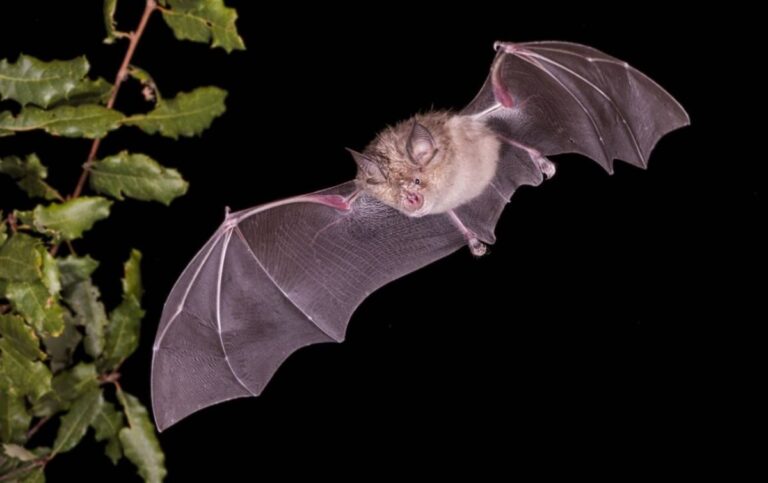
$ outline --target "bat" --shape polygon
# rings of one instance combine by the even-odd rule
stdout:
[[[536,186],[554,175],[557,167],[547,157],[563,153],[581,153],[612,173],[615,158],[645,169],[651,152],[662,136],[691,122],[683,107],[658,84],[628,64],[590,47],[573,43],[547,41],[526,43],[495,43],[496,54],[486,80],[477,96],[460,112],[427,112],[382,130],[362,152],[350,150],[358,170],[354,180],[329,188],[226,214],[224,222],[184,270],[166,300],[154,344],[151,377],[152,403],[156,425],[161,431],[200,409],[231,399],[259,395],[280,365],[295,351],[310,344],[343,341],[350,316],[369,294],[386,284],[467,246],[474,256],[481,257],[495,240],[494,227],[514,191],[522,185]]]

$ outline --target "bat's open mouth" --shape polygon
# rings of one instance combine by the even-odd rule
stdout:
[[[419,209],[423,206],[424,202],[424,197],[419,193],[406,191],[404,196],[405,200],[405,206],[407,210],[411,211],[415,211]]]

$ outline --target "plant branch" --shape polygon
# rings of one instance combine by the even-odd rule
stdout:
[[[106,107],[111,109],[114,105],[116,98],[123,81],[127,78],[129,65],[134,54],[139,41],[143,34],[151,14],[158,8],[156,0],[146,0],[145,9],[136,30],[128,34],[129,44],[121,65],[116,76],[111,94]],[[75,198],[79,197],[83,190],[99,148],[101,140],[97,138],[93,142],[89,153],[76,187],[70,198]]]
[[[47,416],[40,419],[27,433],[27,439],[29,439],[40,430],[40,428],[51,419],[52,416]]]

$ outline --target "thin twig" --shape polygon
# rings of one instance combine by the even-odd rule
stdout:
[[[0,481],[5,481],[16,480],[20,476],[32,470],[38,466],[44,466],[50,461],[51,457],[43,457],[33,461],[29,464],[11,471],[3,475],[0,475]]]
[[[11,230],[14,235],[17,231],[17,221],[16,216],[14,212],[12,212],[8,214],[7,219],[8,224],[11,229]]]
[[[111,109],[114,105],[119,90],[128,73],[130,62],[135,52],[137,45],[143,34],[151,14],[158,8],[156,0],[146,0],[145,9],[136,30],[128,34],[129,44],[121,65],[116,76],[111,94],[106,107]],[[83,165],[83,169],[79,179],[77,185],[70,198],[75,198],[79,197],[83,190],[99,148],[101,140],[97,138],[93,142],[87,160]]]
[[[29,439],[40,430],[41,427],[50,420],[52,416],[45,416],[38,421],[27,433],[27,439]]]

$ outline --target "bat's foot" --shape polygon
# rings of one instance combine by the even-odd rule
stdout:
[[[473,256],[480,257],[487,253],[487,246],[482,242],[478,239],[474,237],[468,239],[468,245],[471,252]]]
[[[556,172],[556,168],[555,164],[543,156],[540,156],[536,158],[533,158],[544,175],[546,179],[550,179],[554,176]]]

